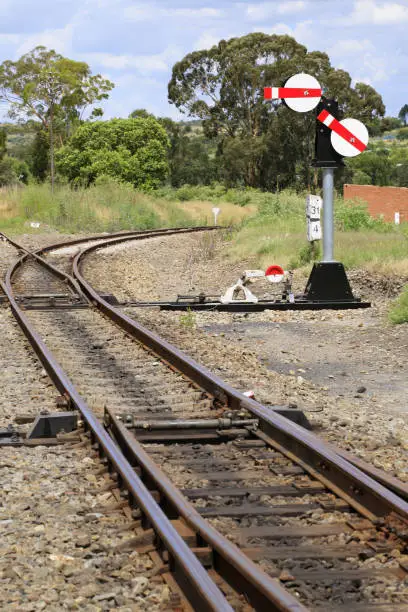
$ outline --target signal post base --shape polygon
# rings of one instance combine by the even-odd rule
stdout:
[[[314,302],[326,302],[334,303],[338,302],[345,303],[361,304],[361,307],[365,307],[359,298],[354,297],[343,264],[339,262],[319,262],[314,264],[306,286],[304,297],[307,301]]]

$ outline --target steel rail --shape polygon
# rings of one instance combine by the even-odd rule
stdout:
[[[169,563],[176,580],[195,610],[227,612],[233,610],[224,596],[209,576],[194,554],[176,530],[129,463],[124,457],[79,393],[54,356],[37,333],[27,317],[16,302],[11,285],[13,273],[24,262],[20,260],[7,271],[6,282],[0,281],[0,286],[8,298],[13,314],[56,387],[69,402],[70,406],[79,410],[83,418],[85,429],[90,431],[91,441],[96,445],[100,455],[107,458],[109,469],[118,475],[118,485],[127,490],[130,506],[138,506],[148,519],[154,530],[158,540],[169,551],[170,559]],[[307,609],[301,604],[275,581],[270,578],[242,554],[239,549],[215,532],[221,547],[229,550],[238,561],[238,566],[242,565],[245,572],[237,584],[238,591],[246,594],[247,585],[257,610],[274,610],[282,612],[303,612]],[[26,260],[27,255],[20,259]]]
[[[184,541],[129,463],[124,457],[92,411],[78,392],[52,353],[37,333],[15,300],[10,286],[0,280],[0,285],[7,297],[14,316],[57,388],[81,414],[86,428],[90,431],[92,442],[97,445],[99,454],[107,458],[110,470],[118,474],[118,483],[129,491],[129,504],[140,508],[150,522],[159,542],[169,551],[171,571],[188,599],[195,609],[205,612],[232,612],[232,608],[192,551]]]
[[[87,237],[78,238],[49,245],[40,248],[33,252],[37,254],[44,253],[54,250],[79,245],[86,242],[103,241],[115,238],[124,237],[128,237],[140,235],[148,236],[152,234],[163,235],[170,235],[173,233],[191,233],[203,231],[211,231],[215,230],[228,229],[228,227],[218,226],[196,226],[198,227],[180,228],[169,228],[146,230],[132,230],[110,233],[98,234]],[[24,251],[26,249],[2,232],[0,230],[0,236],[18,250]]]
[[[155,463],[137,440],[115,416],[109,409],[105,409],[105,425],[112,434],[125,456],[132,465],[141,467],[142,473],[150,488],[157,489],[160,493],[168,514],[176,518],[181,516],[189,527],[198,535],[201,540],[213,550],[213,567],[237,592],[244,592],[253,607],[257,610],[281,610],[302,611],[306,609],[275,580],[272,580],[249,559],[238,547],[223,536],[202,517]]]
[[[31,257],[40,265],[56,276],[65,283],[69,285],[72,291],[79,295],[83,295],[76,281],[68,274],[60,270],[40,256],[37,252],[42,252],[42,250],[32,252],[8,237],[4,233],[0,232],[0,236],[25,255],[18,260],[13,268],[13,275],[17,269],[23,265],[23,263]]]
[[[15,262],[15,264],[8,269],[6,275],[6,283],[11,287],[11,279],[19,268],[31,257],[35,260],[50,273],[56,276],[70,287],[73,294],[77,294],[86,301],[88,301],[75,279],[70,275],[50,263],[40,256],[48,252],[95,241],[104,241],[104,245],[111,239],[116,239],[124,237],[127,239],[142,237],[156,237],[172,235],[182,233],[193,233],[201,231],[210,231],[224,229],[219,226],[200,226],[192,228],[169,228],[154,230],[121,232],[103,236],[96,235],[86,238],[82,238],[49,245],[38,249],[34,251],[30,251],[12,239],[2,232],[0,232],[0,236],[24,255]]]
[[[376,467],[362,459],[354,455],[350,452],[333,446],[333,450],[354,465],[390,490],[397,494],[401,498],[408,502],[408,483],[400,480],[389,473]]]
[[[260,419],[260,430],[302,462],[302,466],[320,480],[337,495],[343,498],[358,512],[374,522],[382,522],[394,512],[403,520],[408,521],[408,503],[342,457],[317,436],[276,413],[254,400],[248,398],[170,343],[137,322],[104,300],[81,274],[80,266],[85,256],[98,249],[132,239],[127,237],[110,240],[108,244],[92,245],[82,250],[73,260],[73,275],[80,285],[82,290],[95,306],[127,333],[147,347],[222,403],[232,409],[245,409]]]
[[[204,376],[205,380],[208,376],[209,373],[211,379],[207,382],[211,382],[212,385],[216,384],[221,383],[220,387],[220,391],[217,396],[223,401],[227,400],[230,406],[234,405],[237,407],[244,407],[254,414],[263,418],[266,419],[267,424],[272,425],[274,429],[278,430],[279,433],[283,428],[283,433],[288,433],[285,431],[286,427],[289,423],[279,423],[280,420],[285,421],[281,417],[277,419],[278,423],[276,423],[276,418],[280,415],[271,415],[269,411],[264,407],[256,402],[247,398],[224,383],[219,379],[213,375],[207,370],[205,368],[201,368],[202,371],[199,372],[200,376]],[[402,502],[395,495],[388,499],[384,499],[382,488],[387,493],[386,489],[382,487],[376,489],[374,485],[374,498],[376,496],[382,499],[383,504],[385,508],[382,513],[385,515],[389,512],[391,507],[401,517],[406,517],[406,509],[407,503],[404,507],[398,502]],[[82,255],[94,249],[101,248],[105,246],[126,240],[133,239],[141,239],[143,236],[128,236],[127,238],[122,235],[117,240],[107,239],[103,244],[93,245],[93,247],[89,247],[81,254],[76,257],[74,263],[74,274],[77,281],[78,279],[75,273],[75,268],[78,269],[78,263]],[[177,352],[179,359],[181,356],[181,360],[178,364],[184,365],[185,358],[193,363],[186,364],[190,366],[194,364],[200,368],[194,361],[190,359],[180,351],[179,351],[173,347],[168,343],[163,343],[168,345],[172,350]],[[92,291],[88,296],[95,305],[100,300],[105,303],[108,308],[110,305],[100,298],[97,294],[93,295]],[[304,437],[306,434],[306,441],[309,436],[300,428],[290,423],[289,432],[293,438],[293,427],[295,428],[294,431],[298,430]],[[373,483],[375,485],[378,484],[374,482],[369,477],[364,484],[367,485],[368,482],[368,488],[372,487]],[[364,506],[356,502],[355,505],[359,511],[364,510]],[[259,408],[265,410],[269,413],[265,415],[256,411],[259,410]],[[322,466],[322,470],[327,478],[327,464],[326,466]],[[345,472],[350,471],[349,468],[352,467],[348,463],[343,461],[347,468]],[[358,478],[362,473],[358,470],[354,470]],[[378,512],[375,514],[371,514],[374,519],[378,516]],[[152,333],[142,327],[142,330],[150,334]],[[268,423],[268,418],[269,420],[271,416],[275,418],[272,418],[272,423]],[[7,293],[7,289],[2,283],[3,290]],[[80,242],[85,242],[89,241],[89,239],[84,239]],[[296,606],[301,605],[295,600],[294,600]],[[329,452],[328,457],[326,452],[326,458],[331,459]],[[153,337],[161,339],[153,333]],[[320,442],[316,436],[312,437]],[[301,443],[306,442],[302,438]],[[51,249],[56,247],[53,246],[48,248]],[[273,439],[277,439],[276,434]],[[117,311],[120,315],[123,313]],[[289,609],[286,607],[280,609]],[[155,235],[154,231],[151,235]],[[100,240],[101,238],[99,237],[96,239]],[[262,420],[260,425],[263,425]],[[293,449],[293,444],[291,445],[292,449]],[[184,371],[181,368],[180,371]],[[150,236],[145,236],[146,238]],[[378,506],[376,510],[378,511]],[[200,607],[196,609],[201,609]],[[338,494],[338,491],[335,492]],[[192,379],[194,380],[194,376]],[[333,455],[336,453],[332,453]],[[295,440],[296,442],[296,435]],[[286,596],[286,590],[285,593]],[[289,608],[290,609],[294,608]]]

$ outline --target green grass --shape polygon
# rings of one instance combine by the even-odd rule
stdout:
[[[311,253],[306,237],[305,206],[305,195],[290,191],[273,194],[251,189],[226,189],[220,185],[191,187],[187,185],[177,190],[165,188],[151,194],[136,191],[129,185],[106,181],[89,188],[74,190],[67,186],[59,186],[52,195],[48,185],[37,185],[0,191],[0,227],[5,231],[18,232],[57,230],[65,232],[89,232],[116,231],[124,229],[151,229],[160,227],[204,225],[213,223],[212,210],[215,202],[221,209],[219,223],[235,225],[233,235],[225,249],[226,256],[235,261],[250,260],[257,266],[264,267],[272,263],[278,263],[287,269],[300,268],[310,264],[313,258],[320,259],[319,252]],[[358,202],[346,203],[339,197],[335,203],[336,232],[335,237],[335,257],[344,263],[347,268],[364,268],[388,274],[408,275],[408,224],[399,226],[372,219],[368,214],[365,206]],[[33,220],[42,223],[40,230],[32,230],[30,224]]]
[[[254,262],[262,267],[272,263],[277,263],[287,268],[297,268],[307,263],[311,258],[306,237],[305,206],[305,197],[289,191],[278,194],[266,194],[258,209],[258,213],[244,222],[236,233],[229,250],[232,259],[244,259],[250,256],[254,257]],[[344,203],[342,199],[338,199],[335,204],[335,257],[344,263],[347,268],[381,265],[383,268],[399,260],[399,267],[405,267],[408,273],[408,229],[405,225],[397,226],[374,219],[369,216],[365,207],[360,202]]]
[[[0,228],[15,233],[55,230],[66,232],[93,232],[114,231],[130,229],[152,229],[162,227],[182,227],[213,224],[213,201],[180,201],[174,197],[158,197],[156,192],[149,194],[136,191],[132,186],[114,181],[104,181],[87,189],[72,189],[68,186],[58,186],[52,194],[48,185],[31,184],[26,187],[0,188]],[[223,202],[219,222],[225,225],[235,224],[256,211],[256,207],[242,206],[227,201]],[[29,224],[34,221],[42,223],[39,230],[33,230]]]
[[[165,188],[151,194],[136,191],[129,185],[109,181],[84,189],[74,190],[67,186],[59,186],[52,195],[48,185],[30,185],[24,188],[0,189],[0,230],[14,234],[41,232],[55,230],[72,233],[114,231],[129,229],[152,229],[162,227],[177,227],[213,224],[212,209],[215,203],[221,208],[219,223],[233,225],[235,229],[230,233],[223,253],[232,261],[250,261],[252,266],[264,268],[273,263],[281,264],[285,269],[300,268],[306,275],[313,259],[320,259],[321,244],[313,254],[306,239],[305,196],[289,191],[273,194],[251,189],[226,189],[219,185],[204,187],[185,186],[177,190]],[[359,268],[389,276],[408,277],[408,223],[397,226],[370,218],[365,206],[358,202],[346,203],[339,197],[335,203],[335,258],[345,264],[346,268]],[[408,287],[390,309],[389,318],[394,323],[408,322]],[[30,227],[32,221],[41,222],[41,227],[37,230]],[[183,324],[189,324],[190,319],[187,315]]]
[[[408,322],[408,284],[399,297],[394,303],[391,308],[389,312],[389,319],[392,323],[397,324]]]
[[[167,226],[185,226],[196,225],[197,221],[187,212],[174,203],[152,197],[144,193],[138,192],[128,185],[111,182],[86,189],[74,190],[67,186],[56,188],[53,195],[48,185],[30,185],[25,188],[3,190],[0,194],[0,227],[17,231],[29,229],[31,222],[41,222],[43,232],[44,226],[64,232],[97,232],[133,229],[143,230]]]

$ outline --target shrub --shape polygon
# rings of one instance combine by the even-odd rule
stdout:
[[[400,129],[397,133],[397,136],[396,136],[398,140],[407,140],[408,138],[408,127]]]
[[[385,231],[392,230],[391,224],[387,224],[381,219],[376,219],[371,217],[367,209],[367,204],[358,200],[342,201],[336,201],[335,210],[335,221],[337,228],[342,231],[356,231],[364,229],[375,229],[379,231]]]
[[[145,190],[150,190],[158,187],[164,180],[168,173],[167,151],[169,144],[168,138],[164,129],[153,117],[132,119],[115,119],[103,122],[86,123],[80,126],[68,144],[57,151],[56,159],[59,172],[68,178],[70,182],[76,181],[87,186],[95,182],[97,177],[106,176],[125,182],[131,183],[135,187]]]
[[[389,313],[389,318],[392,323],[396,324],[400,324],[408,321],[408,284],[399,297],[394,303]]]
[[[0,160],[0,187],[12,185],[17,183],[18,179],[12,158],[6,156]]]

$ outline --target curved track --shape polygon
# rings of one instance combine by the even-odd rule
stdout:
[[[385,590],[383,610],[408,605],[406,564],[399,563],[392,551],[406,552],[408,504],[389,489],[360,471],[315,436],[233,389],[183,353],[121,312],[99,295],[81,275],[80,266],[86,254],[105,245],[175,232],[178,230],[112,236],[84,249],[73,261],[72,274],[45,263],[40,255],[55,249],[55,245],[38,251],[33,259],[62,283],[78,300],[91,303],[106,316],[101,320],[90,310],[24,314],[13,294],[13,277],[20,271],[16,284],[20,293],[33,284],[33,271],[25,279],[21,272],[32,256],[25,254],[8,272],[3,286],[15,315],[58,389],[70,404],[80,410],[90,438],[131,505],[140,508],[143,526],[153,528],[153,537],[162,557],[195,610],[245,609],[242,595],[255,609],[300,610],[305,605],[313,609],[369,608],[379,601],[373,585],[381,582]],[[73,355],[93,363],[88,376],[107,365],[86,351],[85,330],[108,327],[107,317],[135,340],[127,361],[118,364],[118,355],[126,349],[119,341],[114,352],[116,369],[107,376],[107,397],[120,371],[122,386],[132,383],[116,407],[113,401],[105,412],[105,429],[76,389],[83,384],[78,372],[72,371],[75,386],[65,371]],[[58,327],[60,335],[71,338],[59,349],[63,364],[62,368],[41,337],[51,346]],[[199,561],[210,568],[205,574]],[[111,442],[114,437],[123,454]],[[232,544],[221,531],[240,546]]]

